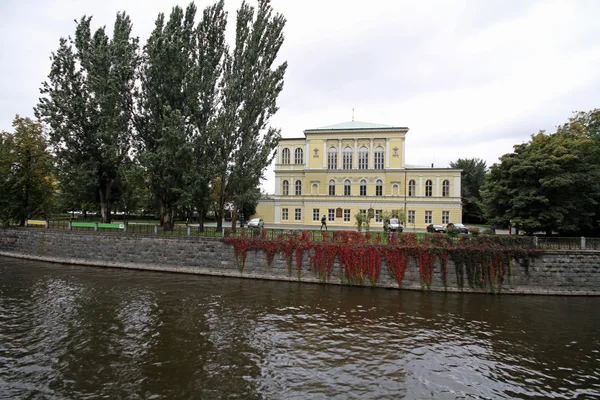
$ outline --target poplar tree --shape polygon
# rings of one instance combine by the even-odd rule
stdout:
[[[50,127],[50,141],[55,151],[60,182],[92,182],[98,195],[103,222],[110,222],[114,188],[119,175],[119,170],[127,158],[131,147],[132,127],[133,88],[138,60],[138,39],[131,37],[132,22],[125,13],[118,13],[114,25],[112,38],[107,37],[104,26],[91,33],[91,17],[83,17],[77,24],[74,40],[61,38],[58,50],[51,57],[52,63],[48,81],[44,82],[40,91],[42,95],[35,113]],[[72,197],[87,197],[87,188],[73,185],[62,185],[63,190],[76,190]]]
[[[164,21],[164,14],[159,14],[153,31],[144,50],[144,60],[141,73],[141,87],[137,121],[140,161],[149,174],[150,189],[159,202],[164,229],[172,229],[175,212],[180,208],[198,207],[201,212],[205,209],[214,151],[210,149],[208,136],[215,112],[216,85],[221,73],[220,67],[224,46],[224,35],[226,23],[223,1],[206,8],[201,22],[195,28],[194,23],[196,8],[192,2],[184,12],[179,6],[174,7],[167,22]]]
[[[284,76],[287,66],[287,62],[274,66],[278,54],[284,40],[283,30],[286,20],[281,14],[274,14],[269,0],[260,0],[256,14],[254,8],[244,1],[237,13],[235,47],[225,55],[223,79],[221,83],[221,106],[217,122],[217,131],[220,135],[215,135],[214,146],[219,152],[217,166],[220,185],[218,228],[221,227],[224,205],[227,200],[232,200],[237,210],[257,203],[260,194],[257,189],[265,169],[273,159],[275,149],[280,138],[280,130],[269,126],[269,120],[278,110],[276,100],[283,87]],[[231,223],[235,227],[235,217]]]
[[[17,221],[20,225],[24,225],[26,219],[35,218],[47,218],[51,211],[54,200],[55,181],[51,155],[47,149],[48,145],[41,124],[33,121],[29,118],[22,118],[17,115],[13,121],[14,133],[0,132],[0,220],[6,223],[10,221]]]

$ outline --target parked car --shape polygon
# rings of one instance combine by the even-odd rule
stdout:
[[[453,226],[458,229],[459,233],[469,234],[468,233],[468,228],[464,225],[461,223],[449,223],[448,225],[447,223],[446,229],[449,227]]]
[[[388,226],[389,231],[398,232],[403,232],[403,226],[401,221],[397,218],[390,218]]]
[[[426,228],[427,232],[436,233],[443,233],[445,232],[444,228],[440,225],[436,224],[429,224]]]
[[[264,227],[264,223],[263,219],[259,218],[255,218],[251,220],[247,223],[248,228],[257,228],[261,229]]]

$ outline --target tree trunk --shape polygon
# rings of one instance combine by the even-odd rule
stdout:
[[[204,216],[205,212],[203,208],[198,208],[198,212],[199,232],[204,232]]]
[[[161,218],[162,226],[164,231],[172,231],[174,226],[174,210],[172,210],[170,205],[168,204],[163,200],[161,202]]]
[[[220,192],[219,197],[219,202],[217,220],[217,231],[221,231],[222,227],[223,218],[223,214],[225,195],[225,177],[221,176]]]
[[[100,185],[99,191],[100,197],[101,212],[102,222],[105,223],[111,223],[111,192],[112,182],[110,179],[106,178]]]

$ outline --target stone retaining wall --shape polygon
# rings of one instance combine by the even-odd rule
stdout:
[[[96,266],[151,270],[275,280],[299,280],[294,260],[293,270],[289,271],[283,254],[277,254],[270,269],[263,251],[249,251],[243,272],[238,271],[232,246],[214,238],[149,236],[95,232],[60,231],[37,228],[0,228],[0,255],[54,262]],[[513,263],[510,276],[506,279],[501,293],[536,294],[594,295],[600,295],[600,251],[546,251],[533,261],[527,269],[517,263]],[[411,259],[401,288],[421,290],[418,267]],[[458,289],[454,264],[450,260],[447,292],[489,292],[489,289]],[[382,264],[378,287],[399,288],[396,280],[388,274],[385,260]],[[315,273],[309,270],[308,254],[305,254],[300,275],[301,282],[320,282]],[[444,291],[440,265],[436,262],[431,290]],[[337,261],[332,271],[331,284],[342,284]]]

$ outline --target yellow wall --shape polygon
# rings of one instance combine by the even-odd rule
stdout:
[[[272,199],[262,201],[257,209],[257,216],[262,217],[267,224],[320,226],[320,217],[328,214],[328,209],[350,209],[350,221],[344,221],[342,216],[327,224],[354,228],[354,215],[361,209],[389,210],[398,209],[406,205],[406,210],[414,210],[416,214],[415,224],[410,227],[425,228],[425,211],[432,211],[432,223],[442,224],[442,211],[450,212],[449,222],[461,222],[460,170],[427,168],[405,168],[404,157],[408,150],[404,148],[407,128],[393,128],[380,130],[370,129],[319,131],[305,131],[306,138],[282,139],[279,144],[275,168],[276,190]],[[384,169],[374,169],[374,151],[379,145],[385,149]],[[343,169],[343,150],[347,145],[353,150],[353,169]],[[362,145],[369,149],[368,169],[359,169],[359,150]],[[337,169],[328,169],[327,160],[329,147],[336,147],[338,162]],[[295,151],[298,147],[303,149],[303,164],[295,164]],[[290,149],[290,163],[282,164],[281,154],[284,148]],[[442,197],[442,181],[449,179],[449,196]],[[379,178],[383,181],[383,196],[376,196],[376,183]],[[351,196],[344,196],[344,182],[348,178],[351,182]],[[425,183],[429,178],[432,182],[432,196],[425,196]],[[363,179],[367,181],[367,196],[360,196],[360,183]],[[415,180],[415,196],[408,196],[408,181]],[[335,179],[335,196],[329,196],[329,179]],[[295,192],[295,183],[298,179],[302,182],[302,193],[297,196]],[[283,180],[289,182],[289,195],[283,196]],[[301,220],[295,220],[295,208],[301,209]],[[318,220],[313,220],[313,209],[319,209]],[[382,222],[376,222],[373,218],[372,227],[383,226]],[[283,221],[283,211],[288,208],[288,219]]]

